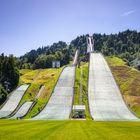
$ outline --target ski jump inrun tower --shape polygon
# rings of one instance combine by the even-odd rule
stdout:
[[[93,36],[88,36],[86,37],[87,43],[87,53],[91,53],[94,52],[94,43]]]

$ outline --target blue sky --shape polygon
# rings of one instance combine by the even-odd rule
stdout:
[[[22,55],[31,50],[31,49],[35,49],[41,46],[49,45],[60,40],[68,42],[80,35],[90,33],[88,34],[95,33],[115,33],[129,29],[140,31],[140,0],[0,0],[0,53],[5,53],[6,55],[11,54],[18,56]]]

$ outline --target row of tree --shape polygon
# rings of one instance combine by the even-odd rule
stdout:
[[[60,60],[61,66],[64,65],[68,64],[70,60],[70,57],[69,48],[65,42],[59,41],[58,43],[54,43],[53,45],[40,48],[39,48],[36,50],[32,50],[28,53],[27,53],[23,56],[22,56],[18,59],[17,63],[20,69],[24,69],[29,68],[34,69],[43,68],[47,68],[52,67],[52,61],[58,60],[59,62]]]
[[[129,65],[133,65],[133,66],[138,68],[139,70],[140,68],[140,32],[127,30],[123,32],[119,32],[118,34],[112,34],[108,35],[104,34],[93,34],[95,51],[100,52],[102,52],[105,56],[109,56],[114,55],[119,57],[126,61]],[[86,40],[86,36],[89,36],[87,35],[82,35],[84,36],[80,36],[73,40],[70,45],[72,47],[70,47],[71,49],[80,48],[80,55],[82,59],[86,60],[87,55],[85,55],[87,50]]]
[[[19,79],[19,72],[15,62],[17,61],[15,61],[16,57],[15,59],[12,55],[8,57],[6,56],[3,55],[5,54],[1,54],[0,57],[0,104],[4,102],[9,92],[10,92],[18,85]]]
[[[61,41],[50,46],[39,48],[37,50],[33,50],[23,56],[19,58],[17,63],[20,69],[23,68],[29,68],[33,69],[40,68],[47,68],[52,66],[52,61],[54,60],[58,60],[62,63],[60,64],[63,65],[68,64],[71,59],[72,61],[72,58],[76,49],[80,49],[80,60],[84,61],[88,61],[87,47],[86,38],[89,35],[81,35],[83,36],[78,36],[76,39],[72,40],[69,46],[66,43]],[[132,65],[137,68],[140,69],[140,32],[127,30],[123,32],[119,32],[118,34],[112,34],[108,35],[104,34],[93,34],[95,51],[100,52],[101,52],[106,56],[114,55],[119,57],[126,61],[129,65]]]

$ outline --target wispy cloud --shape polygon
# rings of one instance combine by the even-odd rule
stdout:
[[[132,10],[125,12],[119,16],[125,17],[123,16],[128,16],[134,13],[135,12],[137,11],[135,10]]]

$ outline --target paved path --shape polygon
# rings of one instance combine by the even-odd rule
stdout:
[[[18,117],[22,117],[27,114],[27,113],[31,106],[32,106],[33,102],[25,102],[19,109],[14,116],[13,116],[9,119],[17,119]]]
[[[30,85],[22,85],[19,87],[14,91],[13,92],[3,107],[1,108],[0,113],[0,118],[5,117],[11,114],[17,107],[21,99],[29,86]]]
[[[64,69],[61,74],[55,87],[50,99],[49,100],[46,106],[38,115],[31,119],[36,120],[62,120],[69,119],[70,114],[71,112],[74,89],[75,73],[75,67],[73,64],[72,66],[68,66],[65,68]]]
[[[94,120],[99,120],[103,121],[110,120],[108,121],[115,120],[137,120],[137,116],[136,118],[129,110],[124,102],[118,87],[113,77],[109,67],[104,58],[100,53],[91,53],[90,56],[89,75],[88,91],[89,101],[89,106],[91,114]]]

